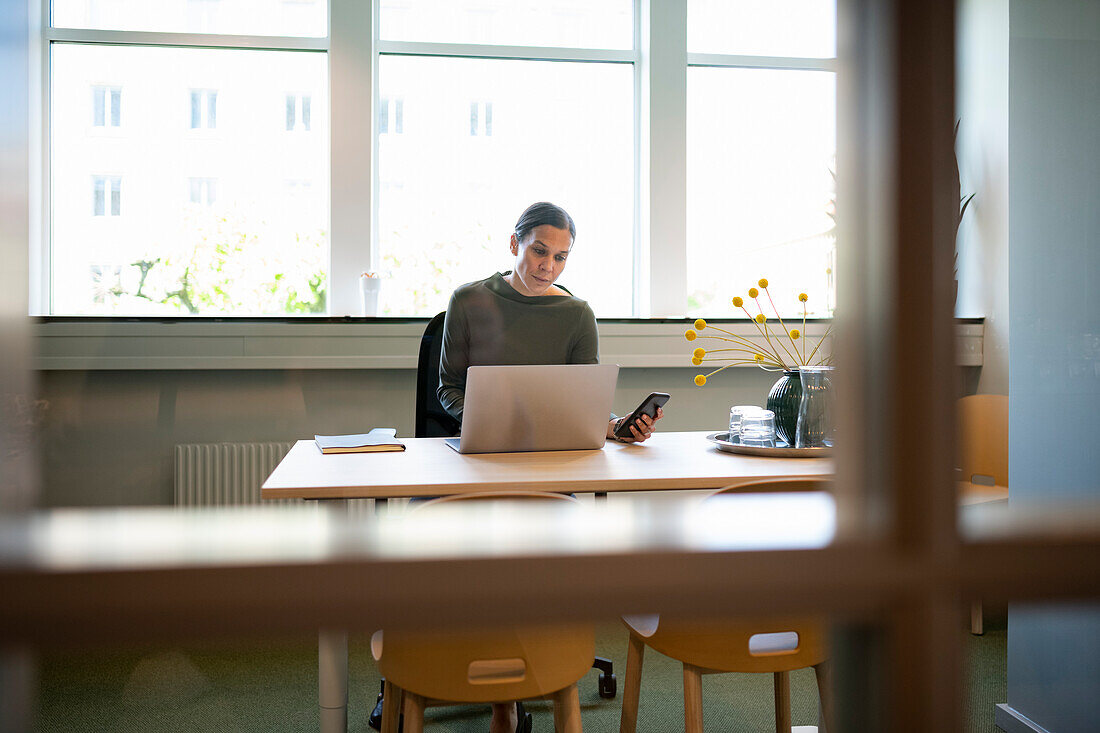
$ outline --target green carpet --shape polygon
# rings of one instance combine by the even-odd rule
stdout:
[[[40,659],[37,731],[190,731],[317,731],[316,637],[301,638],[233,646],[213,644],[49,654]],[[708,731],[774,731],[771,676],[730,674],[704,677],[704,717]],[[990,622],[982,638],[959,631],[968,656],[967,730],[973,733],[996,733],[993,723],[994,704],[1005,700],[1005,629],[1003,620]],[[647,649],[643,674],[639,731],[683,730],[681,667],[677,662]],[[349,732],[368,733],[367,718],[378,689],[378,677],[370,655],[367,635],[351,637],[349,653]],[[621,694],[613,701],[597,697],[596,670],[579,683],[585,730],[595,732],[618,731]],[[488,706],[429,708],[427,730],[438,733],[482,732],[488,729]],[[816,725],[817,695],[813,671],[803,670],[791,674],[792,718],[795,725]],[[597,653],[612,659],[621,684],[625,668],[626,632],[620,624],[606,624],[597,629]],[[530,702],[536,732],[554,730],[549,702]]]

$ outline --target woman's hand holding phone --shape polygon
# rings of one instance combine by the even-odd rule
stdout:
[[[622,442],[642,442],[649,438],[655,430],[655,422],[663,417],[662,405],[666,403],[670,396],[666,393],[653,392],[629,416],[610,421],[608,426],[607,437]]]

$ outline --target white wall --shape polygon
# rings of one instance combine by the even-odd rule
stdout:
[[[959,286],[956,314],[961,317],[983,316],[985,320],[983,366],[975,388],[978,393],[1009,394],[1008,356],[1009,338],[1008,210],[1009,156],[1008,140],[1009,0],[961,0],[958,7],[957,76],[957,118],[960,123],[956,146],[962,195],[975,194],[963,219],[958,238],[958,272]]]
[[[45,505],[72,506],[168,504],[172,501],[173,445],[188,442],[288,441],[318,434],[360,432],[375,426],[395,426],[402,437],[414,434],[415,370],[372,370],[242,371],[42,371],[40,397],[48,403],[47,419],[41,438]],[[661,430],[723,430],[727,425],[729,407],[734,404],[762,404],[777,375],[755,369],[731,369],[713,377],[703,389],[693,385],[696,368],[621,369],[613,410],[625,415],[652,390],[671,393]]]

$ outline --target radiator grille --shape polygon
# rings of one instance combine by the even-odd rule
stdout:
[[[179,444],[175,446],[175,469],[174,498],[176,506],[214,506],[260,504],[260,486],[294,444],[290,442]],[[298,503],[291,500],[262,502],[268,504]]]

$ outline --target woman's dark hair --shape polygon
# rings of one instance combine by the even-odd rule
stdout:
[[[539,226],[549,225],[559,229],[568,230],[571,240],[575,240],[576,233],[574,221],[568,213],[559,206],[546,202],[538,202],[528,207],[521,215],[515,226],[514,232],[517,240],[522,242],[530,232]]]

